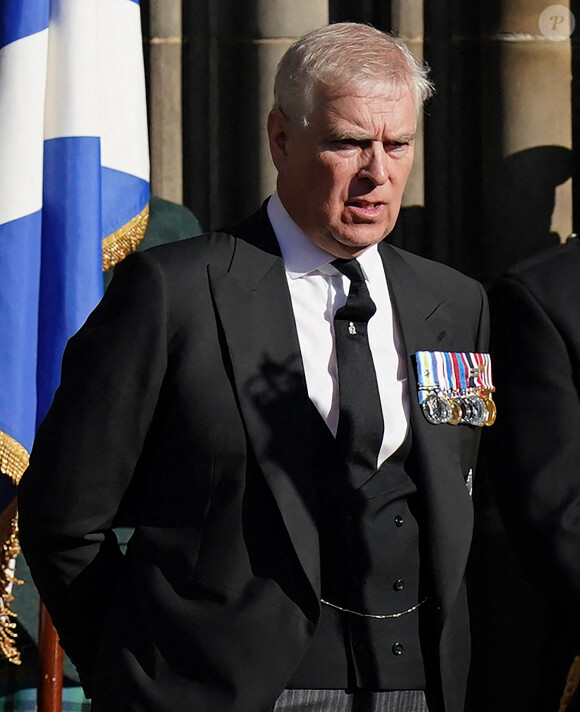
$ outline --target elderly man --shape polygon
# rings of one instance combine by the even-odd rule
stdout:
[[[417,116],[431,88],[423,70],[400,41],[364,25],[337,24],[309,33],[290,48],[280,63],[267,133],[278,174],[277,191],[257,214],[235,227],[131,256],[120,266],[104,299],[66,350],[61,387],[39,434],[20,492],[22,544],[40,591],[97,712],[234,712],[375,710],[461,712],[469,662],[469,636],[463,577],[471,538],[472,512],[468,489],[474,465],[482,397],[465,406],[461,425],[442,384],[452,374],[433,355],[481,357],[487,338],[486,302],[481,286],[452,270],[390,247],[383,241],[395,224],[413,157]],[[118,521],[136,526],[125,556],[121,555],[112,528]],[[418,353],[432,365],[416,367]]]

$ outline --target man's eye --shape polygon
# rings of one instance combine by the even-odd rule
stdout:
[[[333,142],[337,149],[349,150],[356,149],[364,149],[368,146],[368,142],[364,140],[352,138],[342,138],[344,139],[339,139]]]

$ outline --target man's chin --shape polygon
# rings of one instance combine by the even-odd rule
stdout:
[[[347,259],[356,257],[364,252],[365,250],[381,241],[381,239],[370,241],[363,241],[359,240],[355,241],[338,241],[334,240],[331,244],[325,247],[326,250],[336,257]]]
[[[361,252],[371,246],[380,243],[391,230],[386,228],[377,229],[377,225],[358,225],[355,229],[336,234],[335,241],[341,244],[347,249],[351,251],[356,250]]]

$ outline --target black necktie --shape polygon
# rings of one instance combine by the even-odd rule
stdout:
[[[368,321],[376,311],[376,307],[369,294],[360,265],[356,259],[337,259],[331,263],[351,281],[346,304],[338,309],[334,317],[336,353],[338,366],[340,412],[336,439],[340,451],[345,460],[349,480],[358,485],[364,483],[377,468],[377,459],[383,436],[383,419],[375,371],[367,334]]]

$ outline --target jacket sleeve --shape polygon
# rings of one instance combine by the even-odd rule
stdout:
[[[524,564],[538,583],[560,597],[563,592],[580,602],[580,426],[580,398],[578,382],[567,344],[567,335],[558,329],[531,289],[515,276],[503,279],[491,293],[492,345],[497,390],[498,416],[486,449],[499,507],[507,529],[512,535]]]
[[[112,527],[137,462],[155,407],[167,360],[167,348],[165,296],[160,271],[150,256],[140,253],[129,256],[117,269],[117,274],[101,302],[78,333],[68,343],[63,361],[61,383],[49,412],[37,433],[28,468],[19,486],[19,520],[21,545],[36,584],[61,638],[61,643],[78,669],[83,684],[88,687],[99,634],[123,561]]]

